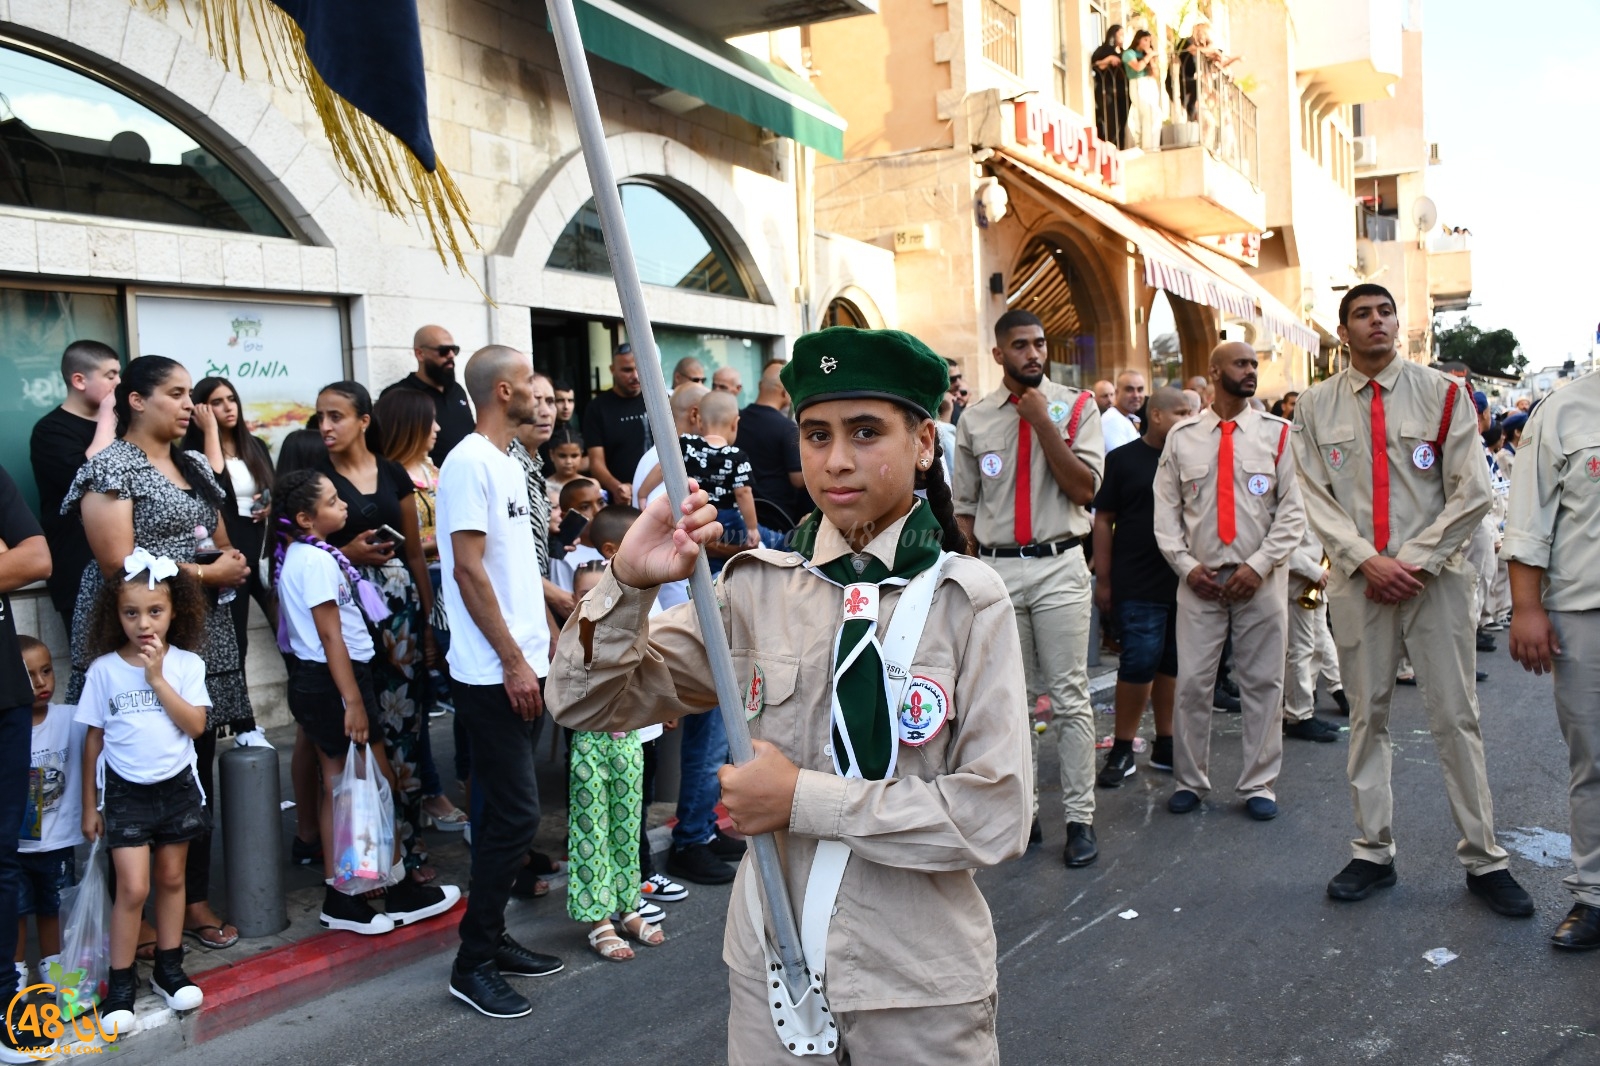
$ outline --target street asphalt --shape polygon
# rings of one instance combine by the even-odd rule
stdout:
[[[1534,919],[1500,918],[1467,894],[1437,760],[1416,689],[1399,689],[1393,723],[1399,885],[1358,904],[1331,902],[1323,886],[1348,859],[1352,821],[1343,764],[1347,745],[1287,741],[1276,821],[1255,823],[1226,792],[1213,794],[1200,812],[1177,817],[1164,810],[1171,779],[1144,767],[1120,789],[1098,792],[1099,863],[1083,870],[1065,869],[1053,745],[1045,745],[1045,842],[1020,860],[978,878],[994,912],[999,952],[1001,1050],[1008,1064],[1441,1064],[1600,1063],[1600,955],[1558,955],[1544,939],[1570,905],[1559,879],[1567,872],[1566,753],[1555,723],[1548,678],[1532,678],[1511,662],[1503,650],[1480,658],[1491,679],[1478,687],[1500,838],[1538,907]],[[577,924],[565,920],[562,894],[513,906],[511,928],[525,944],[564,956],[566,972],[539,981],[515,981],[534,1001],[534,1015],[506,1023],[480,1018],[446,994],[449,953],[396,970],[351,973],[345,990],[162,1060],[175,1066],[250,1064],[639,1063],[675,1066],[723,1061],[727,994],[719,950],[727,889],[695,887],[685,902],[668,904],[667,944],[622,965],[589,954]],[[1238,716],[1214,716],[1213,782],[1231,782],[1240,766]],[[1441,947],[1456,957],[1439,966],[1423,956]],[[1110,716],[1096,715],[1100,733],[1110,733]],[[141,1062],[132,1043],[118,1059]]]

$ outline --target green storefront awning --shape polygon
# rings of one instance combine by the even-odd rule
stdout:
[[[575,7],[586,50],[756,125],[801,142],[833,158],[842,158],[845,121],[803,78],[715,38],[611,0],[578,0]]]

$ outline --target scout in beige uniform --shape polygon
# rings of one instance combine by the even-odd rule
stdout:
[[[1319,639],[1332,643],[1327,630],[1325,591],[1329,574],[1321,544],[1308,522],[1302,541],[1288,559],[1288,637],[1284,679],[1283,736],[1318,742],[1332,742],[1338,739],[1339,729],[1314,716]],[[1340,693],[1336,659],[1331,666],[1330,693]],[[1313,588],[1319,594],[1312,597],[1313,606],[1305,607],[1305,596]],[[1329,670],[1325,659],[1323,672]],[[1325,654],[1333,654],[1330,646]]]
[[[1475,576],[1462,558],[1462,548],[1490,506],[1490,487],[1470,397],[1447,376],[1397,356],[1398,323],[1392,296],[1380,286],[1361,283],[1341,300],[1339,334],[1351,351],[1351,366],[1299,397],[1293,445],[1308,515],[1333,564],[1327,596],[1352,718],[1348,769],[1359,836],[1352,843],[1354,858],[1327,886],[1334,899],[1358,900],[1395,883],[1389,716],[1398,660],[1406,652],[1414,664],[1445,779],[1451,812],[1462,835],[1456,854],[1467,870],[1467,887],[1501,914],[1530,915],[1533,901],[1508,872],[1507,853],[1496,843],[1474,682]]]
[[[1027,676],[1027,699],[1016,706],[1019,718],[1027,719],[1039,694],[1048,694],[1054,710],[1067,836],[1064,860],[1069,867],[1088,866],[1099,856],[1093,825],[1096,735],[1088,688],[1087,659],[1092,600],[1090,576],[1081,545],[1093,527],[1088,510],[1103,473],[1104,449],[1099,412],[1091,394],[1047,380],[1048,349],[1040,320],[1026,311],[1011,310],[996,321],[994,358],[1004,369],[1003,385],[966,409],[958,426],[954,476],[955,515],[980,555],[1002,577],[1015,609]],[[1037,785],[1035,781],[1033,841],[1039,839]],[[1033,767],[1037,778],[1038,739],[1033,733]]]
[[[1544,399],[1528,420],[1511,489],[1510,513],[1502,555],[1509,561],[1513,603],[1509,650],[1516,660],[1535,673],[1553,672],[1557,716],[1570,752],[1569,812],[1574,872],[1563,879],[1575,902],[1551,939],[1556,947],[1579,951],[1600,947],[1600,490],[1600,374],[1590,373]]]
[[[842,1042],[832,1062],[995,1064],[996,958],[992,920],[971,872],[1020,855],[1026,846],[1030,787],[1021,655],[1010,598],[991,568],[940,547],[960,546],[929,413],[946,389],[946,363],[905,333],[837,328],[799,338],[782,378],[797,408],[805,486],[821,506],[797,530],[795,553],[756,549],[733,558],[719,576],[718,598],[736,669],[745,680],[756,758],[722,771],[723,801],[743,833],[776,832],[796,913],[816,911],[806,894],[814,857],[849,846],[833,906],[824,901],[825,943],[825,990]],[[665,496],[653,502],[628,533],[607,575],[567,622],[551,672],[548,703],[561,724],[583,730],[631,729],[716,704],[695,615],[687,603],[648,618],[657,585],[687,576],[698,548],[721,533],[703,492],[697,492],[680,523]],[[734,888],[723,946],[731,993],[728,1060],[738,1065],[795,1062],[775,1032],[751,861],[744,861]],[[900,612],[921,595],[923,623],[903,660],[896,658]],[[926,480],[927,501],[912,495],[918,480]]]
[[[1305,518],[1288,443],[1291,427],[1286,420],[1252,409],[1247,402],[1256,389],[1258,358],[1249,344],[1229,341],[1211,353],[1214,405],[1170,430],[1155,481],[1155,533],[1158,546],[1179,578],[1177,622],[1179,672],[1175,720],[1174,771],[1177,788],[1167,803],[1173,814],[1194,811],[1211,787],[1208,772],[1212,713],[1211,698],[1223,645],[1231,631],[1242,703],[1244,760],[1236,788],[1251,818],[1267,821],[1277,815],[1274,786],[1282,761],[1281,711],[1287,627],[1286,561],[1303,537]]]

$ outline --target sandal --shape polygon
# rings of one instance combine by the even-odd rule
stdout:
[[[650,924],[638,911],[630,911],[620,919],[623,930],[630,936],[646,946],[660,946],[665,940],[664,932],[657,926]]]
[[[631,948],[619,937],[611,924],[607,922],[590,930],[587,935],[588,942],[597,955],[609,961],[628,961],[634,957]]]
[[[202,946],[212,950],[221,950],[232,946],[238,942],[240,936],[236,930],[231,935],[224,933],[222,926],[215,924],[203,924],[192,927],[185,927],[184,935],[193,938]],[[207,935],[209,930],[215,936]]]
[[[437,829],[450,832],[460,832],[466,829],[469,819],[467,813],[447,802],[449,809],[445,814],[439,815],[430,811],[424,805],[421,816],[422,827],[428,829]]]

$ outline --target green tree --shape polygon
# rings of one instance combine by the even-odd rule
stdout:
[[[1482,330],[1464,317],[1456,326],[1438,331],[1436,335],[1440,361],[1448,362],[1457,361],[1463,363],[1476,373],[1520,375],[1528,361],[1521,351],[1520,345],[1511,330],[1503,328],[1490,331]]]

